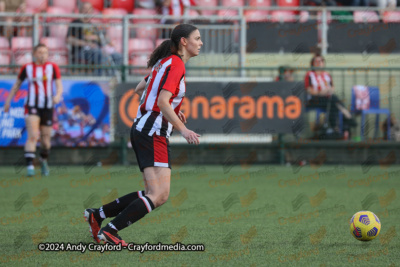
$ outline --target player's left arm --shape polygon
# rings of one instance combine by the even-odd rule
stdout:
[[[53,97],[53,101],[54,105],[59,103],[61,100],[63,91],[63,87],[61,79],[61,76],[59,68],[57,64],[53,64],[54,72],[53,71],[54,75],[53,78],[55,79],[56,93]]]
[[[61,100],[62,95],[63,91],[63,87],[61,79],[56,79],[55,81],[56,89],[56,93],[54,97],[53,98],[53,102],[54,104],[58,104]]]

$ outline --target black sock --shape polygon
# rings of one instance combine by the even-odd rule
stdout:
[[[115,227],[117,231],[119,231],[132,224],[144,217],[147,213],[151,212],[154,208],[154,205],[150,199],[146,196],[138,198],[134,201],[109,223],[109,226],[113,228],[113,226]]]
[[[42,160],[47,160],[48,156],[49,156],[50,150],[46,149],[42,149],[40,153],[40,156]]]
[[[27,166],[33,166],[33,160],[35,157],[35,152],[33,152],[25,151],[24,156],[25,157]]]
[[[115,200],[115,201],[111,202],[100,207],[100,214],[102,218],[108,218],[117,216],[120,212],[121,212],[131,203],[137,199],[137,198],[142,197],[145,195],[145,191],[140,191],[136,192],[133,192]]]

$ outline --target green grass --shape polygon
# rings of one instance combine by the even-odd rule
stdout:
[[[294,168],[290,167],[254,165],[250,167],[243,166],[225,167],[226,174],[222,166],[184,166],[173,169],[170,198],[166,204],[143,219],[120,232],[125,241],[139,243],[170,243],[180,241],[185,244],[200,243],[205,245],[206,252],[146,252],[142,254],[126,251],[101,254],[97,252],[39,252],[34,242],[92,242],[87,225],[83,220],[84,206],[98,207],[114,198],[142,188],[141,175],[135,167],[127,168],[120,166],[94,168],[86,175],[83,166],[52,167],[52,174],[48,177],[26,180],[21,178],[24,170],[17,175],[12,167],[0,167],[0,224],[0,266],[132,266],[139,264],[146,266],[363,266],[393,266],[400,261],[400,242],[397,234],[399,230],[400,206],[398,199],[400,169],[396,165],[385,169],[375,166],[363,174],[361,166],[345,166],[339,169],[332,166]],[[379,237],[370,242],[359,242],[350,235],[348,222],[351,216],[364,207],[370,209],[381,218],[382,227]],[[371,176],[373,181],[369,185],[361,180]]]

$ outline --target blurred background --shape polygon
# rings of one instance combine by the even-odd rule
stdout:
[[[187,93],[182,109],[188,119],[188,127],[202,135],[199,149],[191,149],[177,133],[171,137],[175,164],[191,163],[210,164],[244,164],[248,162],[302,165],[318,160],[326,163],[363,164],[397,163],[397,153],[400,127],[397,120],[400,110],[400,9],[396,0],[167,0],[92,0],[88,1],[32,0],[2,0],[0,4],[0,160],[3,164],[18,164],[26,138],[23,105],[27,92],[26,81],[12,102],[9,115],[3,113],[4,102],[22,65],[32,61],[32,47],[41,42],[49,47],[49,59],[60,66],[64,88],[63,101],[55,109],[52,139],[53,151],[49,164],[127,164],[136,162],[129,140],[129,130],[136,115],[138,100],[132,90],[149,71],[146,66],[149,55],[162,41],[168,38],[175,25],[182,22],[195,24],[199,28],[204,44],[200,55],[190,60],[186,66]],[[331,102],[319,106],[311,105],[309,90],[321,87],[320,82],[329,84],[344,109],[351,114],[353,122],[348,124],[341,108],[332,119]],[[329,80],[313,79],[315,71],[330,76]]]

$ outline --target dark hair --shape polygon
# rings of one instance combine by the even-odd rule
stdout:
[[[314,67],[314,61],[317,57],[321,57],[321,58],[325,64],[325,59],[320,53],[316,53],[312,58],[310,64],[311,68]]]
[[[41,43],[37,44],[36,46],[34,46],[33,50],[34,54],[37,50],[38,49],[42,47],[48,48],[47,47],[45,44]]]
[[[180,41],[182,37],[188,38],[193,31],[197,30],[197,27],[189,24],[179,24],[172,31],[170,39],[166,40],[159,45],[152,53],[147,63],[147,67],[150,68],[156,64],[158,60],[169,56],[173,54],[177,54],[179,47]]]

